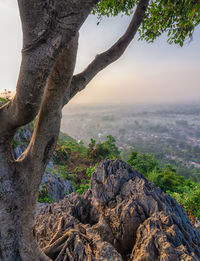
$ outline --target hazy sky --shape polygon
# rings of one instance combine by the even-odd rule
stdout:
[[[167,44],[164,36],[158,39],[155,43],[151,44],[135,40],[131,44],[122,58],[98,74],[94,80],[89,84],[87,88],[75,97],[71,103],[132,103],[145,102],[149,103],[160,102],[171,102],[200,101],[200,29],[198,28],[195,33],[193,41],[188,45],[181,47]],[[15,90],[15,87],[21,59],[20,54],[22,38],[18,11],[16,1],[12,0],[1,0],[0,5],[0,30],[1,34],[0,49],[0,92],[5,89]],[[108,19],[104,19],[99,26],[96,25],[97,21],[96,17],[91,16],[84,25],[81,30],[78,56],[76,72],[81,71],[94,57],[98,53],[102,52],[118,39],[127,26],[130,19],[129,17],[120,17]]]

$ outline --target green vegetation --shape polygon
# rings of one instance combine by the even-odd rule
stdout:
[[[20,141],[14,138],[12,141],[12,145],[13,149],[17,148],[20,144]]]
[[[166,165],[162,168],[157,160],[151,154],[145,153],[139,153],[132,151],[128,160],[129,165],[134,169],[138,170],[141,173],[147,178],[153,182],[156,186],[161,188],[162,190],[170,195],[176,199],[180,205],[182,205],[187,213],[191,219],[195,218],[200,219],[200,182],[196,183],[191,179],[186,179],[182,176],[178,174],[177,169],[173,166],[169,164]]]
[[[61,133],[59,139],[55,153],[54,152],[55,169],[50,171],[54,174],[58,175],[70,181],[74,186],[78,194],[83,194],[89,187],[90,179],[95,170],[96,167],[100,161],[106,158],[111,159],[120,158],[120,151],[116,144],[116,140],[110,134],[104,142],[97,142],[93,138],[87,147],[73,139],[67,135]],[[162,165],[151,153],[140,153],[132,150],[127,161],[129,165],[150,180],[158,187],[176,199],[181,206],[183,206],[186,212],[192,221],[196,218],[200,219],[200,182],[196,182],[191,179],[187,179],[179,174],[177,168],[170,164]],[[49,203],[54,201],[47,193],[45,186],[39,191],[39,202],[47,202]]]
[[[10,102],[11,92],[12,91],[8,91],[6,88],[3,93],[0,93],[1,97],[0,95],[0,107],[4,104],[8,102],[9,100]]]
[[[186,178],[191,177],[194,181],[198,182],[200,179],[200,170],[191,164],[188,163],[195,162],[199,163],[200,147],[198,146],[193,146],[185,142],[178,139],[179,138],[173,137],[175,138],[169,138],[164,141],[158,138],[157,139],[153,139],[146,141],[140,138],[135,139],[134,141],[129,143],[135,150],[141,154],[146,153],[153,155],[160,164],[160,165],[164,167],[164,165],[169,163],[176,167],[178,173]],[[123,153],[123,158],[127,159],[131,152],[127,152]]]
[[[42,187],[40,191],[39,189],[38,198],[38,202],[43,203],[52,203],[56,201],[50,196],[52,195],[49,195],[45,186],[46,185],[42,185]]]
[[[189,37],[191,38],[194,30],[196,26],[200,23],[199,13],[200,5],[199,1],[189,0],[181,0],[177,1],[171,0],[155,0],[151,1],[142,24],[142,28],[139,32],[141,37],[139,38],[145,40],[148,42],[152,42],[164,32],[167,32],[168,40],[169,44],[174,43],[183,46],[184,41]]]
[[[157,161],[152,154],[144,153],[138,153],[134,151],[133,150],[127,162],[131,166],[139,172],[144,175],[158,168],[158,163]]]
[[[118,148],[115,143],[117,143],[116,142],[115,138],[111,135],[107,135],[107,140],[103,142],[100,142],[96,144],[96,142],[93,138],[89,144],[89,148],[87,150],[87,158],[91,161],[96,163],[106,158],[109,159],[121,158],[120,157],[120,152]]]
[[[96,166],[96,165],[94,166],[90,166],[90,167],[86,169],[86,174],[88,178],[89,179],[82,179],[81,182],[80,186],[76,191],[78,192],[76,193],[83,194],[84,191],[88,189],[89,189],[89,187],[90,179],[95,170]]]
[[[60,133],[56,149],[53,156],[54,157],[55,169],[49,171],[52,173],[60,176],[70,181],[74,186],[76,190],[81,195],[85,190],[89,188],[89,184],[90,178],[96,167],[97,163],[106,158],[111,159],[120,158],[120,152],[118,148],[115,143],[115,139],[111,135],[107,136],[107,139],[103,142],[98,143],[92,138],[88,148],[84,146],[82,142],[78,142],[66,134]]]
[[[85,146],[84,147],[82,142],[77,142],[77,141],[66,134],[62,133],[61,132],[58,139],[58,143],[61,147],[62,152],[63,151],[67,150],[66,149],[71,151],[72,152],[78,152],[82,157],[86,157],[87,151],[86,147]]]
[[[200,2],[192,0],[181,0],[177,1],[171,0],[151,0],[141,26],[140,31],[139,29],[140,40],[144,40],[150,43],[152,42],[163,33],[166,32],[168,37],[168,43],[174,43],[183,46],[183,43],[189,38],[191,38],[195,28],[200,22],[199,9],[200,11]],[[138,1],[134,0],[112,0],[110,1],[104,0],[99,2],[93,11],[93,14],[99,14],[99,20],[103,16],[116,16],[119,14],[131,15]]]
[[[169,194],[176,199],[179,204],[183,206],[186,212],[189,216],[195,216],[199,221],[200,219],[200,183],[196,184],[193,182],[192,181],[189,185],[185,184],[184,186],[180,187],[182,189],[182,193],[167,191],[168,193]]]
[[[7,100],[7,99],[0,97],[0,103],[3,104],[8,101]]]

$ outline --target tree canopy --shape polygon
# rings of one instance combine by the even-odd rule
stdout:
[[[195,28],[199,25],[200,21],[200,0],[160,0],[151,0],[148,7],[143,20],[141,24],[141,28],[139,30],[139,39],[144,40],[148,42],[152,42],[163,33],[166,32],[168,37],[167,40],[170,44],[174,43],[183,46],[184,42],[191,39]],[[97,4],[93,10],[93,14],[98,14],[98,18],[101,19],[102,16],[116,16],[120,14],[131,15],[134,9],[138,2],[137,0],[113,0],[109,1],[107,0],[103,0]]]

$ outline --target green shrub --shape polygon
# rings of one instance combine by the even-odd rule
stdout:
[[[180,193],[176,192],[167,191],[168,194],[175,198],[180,205],[182,205],[187,213],[190,214],[194,215],[199,221],[200,219],[200,185],[199,184],[195,185],[194,185],[192,189],[190,187],[189,190],[186,186],[184,192]]]
[[[94,172],[97,165],[93,166],[91,166],[86,169],[86,173],[89,179],[81,179],[81,182],[80,187],[76,189],[76,192],[80,194],[83,194],[85,190],[89,189],[89,185],[91,177]]]
[[[148,175],[146,174],[154,170],[160,168],[157,166],[159,166],[158,162],[154,157],[152,154],[144,153],[138,153],[134,151],[132,151],[127,162],[133,169],[135,169],[142,174],[146,176]]]
[[[77,193],[81,195],[82,194],[83,194],[85,190],[89,189],[89,184],[85,183],[87,184],[81,184],[79,189],[76,190]]]
[[[170,170],[165,169],[159,172],[158,171],[154,169],[152,172],[148,173],[147,177],[157,186],[159,186],[164,192],[168,191],[175,192],[181,192],[181,188],[185,185],[185,178]]]
[[[78,143],[77,141],[66,134],[62,133],[60,133],[58,140],[58,144],[61,145],[61,149],[62,151],[66,150],[66,149],[71,151],[72,152],[78,152],[81,157],[85,158],[87,153],[87,149],[83,144],[82,142]]]
[[[95,166],[91,166],[86,169],[86,173],[89,178],[91,177],[94,172],[96,168],[97,164]]]
[[[40,191],[39,189],[38,198],[38,202],[43,203],[51,203],[56,202],[55,199],[52,198],[51,195],[49,195],[45,186],[46,185],[42,185],[42,187]]]
[[[116,142],[115,138],[111,135],[108,135],[106,141],[97,143],[96,142],[94,139],[91,139],[91,141],[88,146],[87,153],[87,158],[91,161],[96,163],[106,158],[111,160],[116,158],[120,158],[120,152],[118,148],[115,143],[117,143]]]

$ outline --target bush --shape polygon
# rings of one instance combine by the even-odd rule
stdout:
[[[107,140],[102,143],[100,142],[96,144],[96,141],[93,139],[91,139],[91,141],[88,146],[87,153],[87,158],[91,161],[95,163],[96,163],[106,158],[111,160],[116,158],[120,158],[120,152],[118,148],[115,143],[117,143],[116,142],[115,138],[111,135],[109,135],[108,137],[107,135]]]
[[[154,170],[154,169],[158,169],[159,164],[158,163],[158,162],[154,157],[152,154],[144,153],[138,153],[134,151],[132,151],[127,162],[133,169],[135,169],[142,174],[146,176],[147,176],[147,172],[148,173]]]
[[[81,184],[79,188],[77,189],[76,190],[77,193],[82,194],[83,194],[85,190],[89,189],[89,187],[90,179],[95,170],[96,166],[96,165],[94,166],[90,166],[90,167],[86,169],[86,173],[88,177],[88,179],[83,179],[81,180]]]
[[[167,193],[176,199],[179,204],[183,206],[188,215],[192,215],[196,217],[199,221],[200,219],[200,186],[199,182],[198,184],[193,183],[192,189],[191,187],[185,186],[185,187],[182,193],[167,191]]]
[[[50,203],[48,204],[55,202],[56,202],[55,199],[52,198],[51,195],[49,195],[45,186],[46,185],[42,185],[42,187],[40,191],[39,189],[38,198],[38,202],[43,203]]]
[[[182,188],[185,184],[185,178],[170,170],[165,169],[160,172],[153,170],[152,172],[148,173],[147,177],[157,186],[161,188],[164,192],[169,191],[173,192],[177,192],[177,191],[181,192]]]

